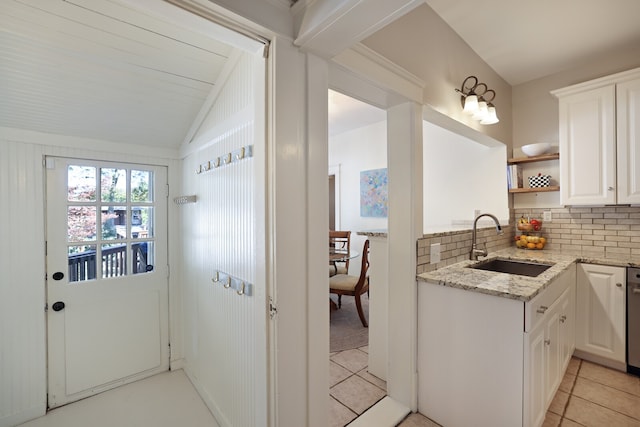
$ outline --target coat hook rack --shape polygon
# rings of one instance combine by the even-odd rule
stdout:
[[[181,205],[185,204],[194,203],[198,200],[197,199],[196,195],[189,195],[187,196],[179,196],[174,198],[173,200],[176,205]]]
[[[238,162],[248,158],[253,157],[253,144],[248,146],[245,146],[233,151],[220,156],[214,159],[212,159],[198,165],[195,170],[195,174],[201,174],[204,172],[208,172],[230,164]]]
[[[211,280],[213,284],[221,283],[224,289],[231,289],[236,291],[237,295],[242,296],[252,296],[253,285],[244,280],[230,275],[230,274],[217,270]]]

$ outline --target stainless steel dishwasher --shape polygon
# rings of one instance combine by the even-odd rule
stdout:
[[[627,271],[627,372],[632,373],[636,375],[640,375],[640,268],[628,268]]]

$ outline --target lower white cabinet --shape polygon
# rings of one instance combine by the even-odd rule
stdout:
[[[530,331],[525,333],[525,339],[524,366],[527,371],[524,382],[524,426],[542,426],[548,408],[559,386],[572,354],[575,342],[574,337],[575,278],[572,271],[560,278],[566,280],[568,287],[556,301],[549,307],[545,309],[544,318]]]
[[[418,410],[441,425],[449,427],[484,426],[513,426],[539,427],[543,423],[547,409],[562,379],[574,349],[575,265],[572,265],[535,298],[526,303],[520,301],[428,283],[419,283],[418,296]]]
[[[577,285],[577,310],[576,349],[580,351],[580,357],[590,358],[594,361],[622,369],[625,362],[625,344],[626,294],[626,268],[588,264],[578,264]]]

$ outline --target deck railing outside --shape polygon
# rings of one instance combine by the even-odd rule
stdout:
[[[96,250],[90,250],[76,254],[72,254],[68,256],[69,271],[69,281],[72,282],[96,279]],[[115,277],[122,276],[127,274],[126,257],[127,244],[123,244],[102,249],[102,278]],[[132,274],[142,273],[148,271],[147,264],[147,246],[146,242],[136,243],[131,245],[132,253],[134,257],[132,265],[133,270]]]

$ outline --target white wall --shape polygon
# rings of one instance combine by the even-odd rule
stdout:
[[[423,120],[424,158],[423,180],[424,194],[423,223],[425,232],[449,230],[470,226],[475,209],[496,215],[499,219],[507,221],[509,217],[506,178],[506,146],[490,148]],[[340,201],[341,229],[355,231],[387,229],[387,218],[360,217],[360,171],[387,167],[386,120],[334,136],[329,141],[329,164],[340,168]],[[365,237],[352,234],[352,247],[359,248],[364,243]],[[356,275],[359,271],[358,262],[351,262],[350,273]]]
[[[511,86],[505,81],[487,64],[483,61],[455,31],[425,3],[365,39],[361,43],[421,79],[424,83],[422,103],[445,115],[478,131],[510,146],[512,136],[511,103]],[[460,97],[454,90],[462,85],[463,80],[470,75],[474,75],[496,92],[495,104],[500,122],[489,126],[482,125],[462,112]]]
[[[450,230],[463,226],[469,227],[470,223],[474,218],[474,211],[479,210],[483,213],[492,213],[502,220],[508,221],[509,217],[506,177],[506,146],[490,148],[423,120],[424,159],[423,170],[424,205],[423,220],[424,231],[429,232],[441,230]]]
[[[44,177],[42,161],[45,155],[51,155],[113,161],[129,161],[167,166],[169,170],[170,198],[178,186],[176,181],[179,164],[170,158],[178,154],[175,150],[156,150],[155,156],[148,156],[148,147],[128,145],[4,128],[0,128],[0,224],[0,235],[3,243],[0,255],[0,268],[3,273],[0,282],[0,299],[6,303],[0,314],[0,427],[12,426],[44,414],[46,410],[46,332],[44,306],[46,289],[45,274],[45,215]],[[171,331],[175,352],[172,356],[174,360],[181,357],[180,337],[175,335],[180,317],[179,304],[175,281],[172,277],[169,282]],[[169,206],[169,237],[175,237],[175,209]],[[169,263],[178,269],[176,251],[169,245]]]
[[[340,166],[340,182],[336,182],[336,186],[340,186],[340,224],[336,224],[336,229],[352,231],[351,240],[351,247],[361,253],[366,236],[358,236],[356,231],[377,230],[387,230],[388,218],[366,217],[360,216],[360,173],[367,170],[387,168],[387,135],[386,120],[336,135],[329,139],[329,166]],[[357,275],[360,270],[360,257],[350,262],[350,274]]]
[[[264,194],[264,182],[260,163],[264,164],[264,137],[255,127],[262,126],[261,119],[256,124],[256,104],[262,105],[260,93],[264,93],[264,60],[245,53],[239,59],[192,143],[182,149],[188,153],[184,161],[182,191],[184,195],[195,194],[198,202],[180,207],[182,253],[184,258],[182,277],[184,304],[185,370],[221,426],[244,425],[259,426],[267,423],[266,395],[265,278],[259,273],[258,261],[264,258],[264,226],[265,207],[260,200]],[[198,174],[194,172],[198,166],[249,145],[254,147],[254,156]],[[240,296],[235,289],[211,282],[217,270],[251,284],[251,295]]]

